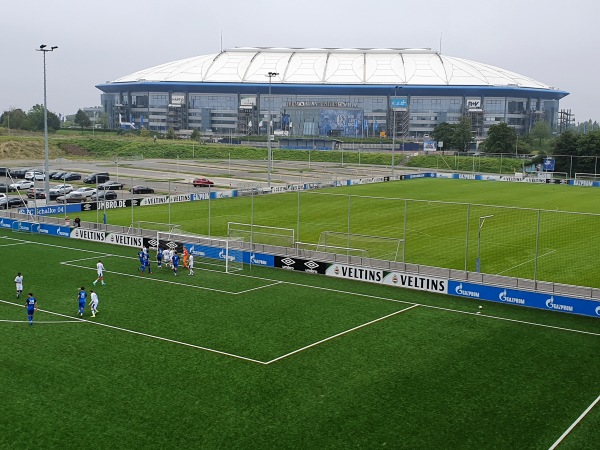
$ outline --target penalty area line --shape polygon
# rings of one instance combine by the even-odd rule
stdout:
[[[566,437],[579,423],[594,407],[600,400],[600,394],[588,407],[571,425],[554,443],[548,450],[554,450]]]
[[[193,344],[162,337],[120,327],[79,318],[71,318],[70,316],[60,313],[40,309],[39,311],[54,315],[71,319],[77,321],[107,328],[133,334],[158,340],[188,347],[205,351],[222,355],[263,365],[265,365],[265,362],[242,356]],[[23,307],[25,306],[17,304],[16,303],[0,299],[0,302],[16,306]]]
[[[365,327],[386,319],[393,316],[407,311],[420,306],[416,304],[403,309],[379,318],[373,320],[352,328],[328,337],[314,343],[298,349],[271,360],[265,363],[267,365],[272,363],[283,359],[295,354],[333,339],[351,332]]]

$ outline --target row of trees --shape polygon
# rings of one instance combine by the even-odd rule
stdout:
[[[9,129],[32,131],[44,131],[44,105],[36,104],[27,112],[17,108],[4,112],[0,117],[0,126]],[[49,131],[55,131],[59,129],[61,125],[60,118],[54,113],[48,110],[48,127]]]

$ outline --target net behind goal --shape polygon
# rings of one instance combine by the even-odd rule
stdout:
[[[400,238],[396,238],[347,233],[330,231],[323,231],[320,235],[317,250],[322,251],[327,251],[332,248],[351,249],[355,251],[360,250],[367,253],[359,256],[367,256],[371,258],[394,261],[398,261],[404,240]]]
[[[287,247],[293,248],[295,244],[295,229],[266,226],[262,225],[228,222],[228,238],[233,239],[240,239],[246,242],[269,245]]]
[[[197,235],[190,235],[159,231],[157,234],[156,244],[156,248],[160,247],[164,250],[176,250],[180,256],[187,252],[194,256],[194,264],[196,268],[204,267],[219,270],[223,270],[228,273],[242,270],[244,266],[243,263],[243,241],[234,239],[222,239]],[[181,266],[183,266],[183,257],[181,261]]]
[[[165,223],[148,221],[137,221],[132,224],[134,228],[159,231],[166,232],[180,232],[180,225],[176,224]]]

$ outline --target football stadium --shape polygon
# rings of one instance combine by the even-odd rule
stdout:
[[[157,132],[195,130],[205,134],[228,135],[266,135],[270,121],[274,134],[289,136],[369,137],[393,134],[402,139],[427,139],[437,124],[458,122],[461,117],[469,117],[474,137],[484,138],[491,125],[505,122],[519,133],[527,133],[536,121],[546,121],[553,130],[557,127],[560,100],[569,93],[526,76],[486,64],[446,55],[426,49],[235,48],[212,54],[193,57],[141,70],[97,86],[102,92],[102,105],[109,118],[110,128],[146,129]]]

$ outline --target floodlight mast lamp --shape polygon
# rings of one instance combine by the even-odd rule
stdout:
[[[267,137],[268,159],[268,188],[271,189],[271,183],[272,161],[271,134],[271,109],[268,105],[267,124]],[[280,74],[276,72],[268,72],[267,76],[269,79],[269,99],[272,105],[271,96],[271,82],[272,78]]]
[[[49,202],[49,155],[48,132],[47,104],[46,71],[46,53],[51,52],[58,48],[58,46],[52,46],[48,49],[46,44],[41,44],[36,51],[41,51],[43,54],[43,85],[44,107],[44,135],[45,157],[44,171],[45,179],[44,187],[46,206]]]

